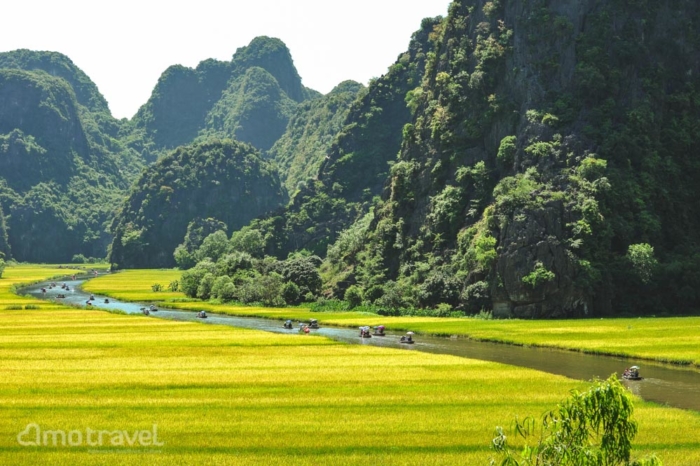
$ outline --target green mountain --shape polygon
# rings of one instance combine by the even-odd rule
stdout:
[[[149,100],[138,112],[130,123],[124,139],[148,161],[153,161],[165,151],[199,140],[210,138],[233,138],[250,143],[262,150],[268,150],[284,131],[289,120],[299,102],[321,96],[316,92],[306,88],[302,84],[287,47],[278,39],[266,37],[257,37],[247,46],[238,49],[229,63],[211,59],[201,62],[195,70],[179,65],[168,68],[162,75]]]
[[[654,2],[599,1],[584,8],[559,2],[513,2],[473,0],[452,3],[447,20],[435,31],[438,40],[421,85],[407,99],[415,115],[406,128],[398,162],[392,167],[389,187],[373,218],[341,235],[346,243],[334,246],[332,269],[357,282],[370,296],[389,295],[396,307],[447,304],[468,310],[493,309],[495,314],[525,317],[551,317],[633,313],[688,313],[700,307],[700,245],[696,239],[700,221],[700,159],[695,155],[700,142],[700,40],[700,4],[694,1]]]
[[[336,106],[335,101],[346,102],[352,97],[347,94],[347,85],[341,86],[323,100],[307,103],[309,110],[292,121],[287,133],[271,151],[278,164],[290,167],[288,175],[300,179],[299,173],[312,173],[313,166],[317,164],[329,137],[333,132],[333,122],[339,115],[331,116],[329,109],[337,109],[346,115],[341,128],[326,151],[313,180],[301,182],[291,204],[283,210],[252,222],[251,227],[259,231],[266,240],[266,253],[284,258],[291,252],[303,249],[325,256],[327,246],[334,241],[338,233],[369,210],[372,198],[381,193],[389,172],[389,162],[393,161],[401,146],[402,128],[412,117],[404,99],[407,92],[419,85],[427,58],[432,48],[430,37],[440,19],[428,19],[423,22],[422,29],[414,34],[407,52],[401,55],[385,75],[373,81],[352,104],[348,110],[343,110],[343,105]],[[308,132],[303,138],[296,135],[304,133],[294,125],[306,125],[305,121],[312,121],[316,113],[331,126],[322,133]],[[316,154],[308,157],[309,165],[294,161],[293,157],[306,153]]]
[[[321,164],[325,158],[336,135],[340,132],[344,125],[351,105],[357,98],[360,92],[364,89],[363,85],[353,81],[345,81],[337,86],[327,95],[300,104],[288,124],[284,133],[267,153],[267,157],[276,162],[279,168],[280,174],[289,193],[295,192],[299,183],[315,177]]]
[[[109,258],[114,267],[123,268],[156,267],[171,267],[175,265],[173,253],[178,244],[182,243],[191,221],[197,218],[210,218],[219,220],[231,229],[239,229],[256,217],[281,206],[287,200],[274,167],[262,160],[259,152],[248,144],[229,140],[200,143],[179,147],[150,166],[137,181],[129,197],[114,219],[111,229],[114,235]]]
[[[92,82],[66,57],[57,53],[20,50],[0,54],[0,203],[5,214],[10,247],[14,258],[25,261],[69,261],[74,254],[103,257],[110,240],[106,228],[113,209],[143,165],[137,154],[124,146],[117,138],[122,123],[111,117],[106,102]]]

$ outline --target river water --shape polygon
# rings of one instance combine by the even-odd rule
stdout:
[[[640,381],[624,381],[625,385],[635,394],[646,400],[675,407],[700,411],[700,370],[690,367],[684,367],[617,357],[590,355],[577,352],[474,341],[463,337],[455,338],[420,335],[414,335],[415,345],[406,345],[399,342],[403,332],[386,332],[387,336],[362,339],[356,329],[321,325],[321,329],[311,330],[312,334],[324,336],[338,341],[355,344],[371,345],[451,355],[530,368],[579,380],[590,380],[596,377],[603,379],[614,373],[621,374],[627,366],[636,365],[641,366],[640,374],[645,378]],[[150,314],[154,317],[182,321],[195,321],[211,325],[225,325],[281,333],[298,333],[298,321],[292,330],[284,329],[282,322],[277,320],[209,314],[208,319],[199,319],[193,311],[163,309]],[[38,284],[25,288],[22,292],[34,297],[60,301],[66,304],[84,305],[90,295],[79,289],[84,280],[60,281],[67,284],[71,291],[67,292],[58,286],[49,290],[48,283]],[[110,303],[104,303],[105,297],[96,295],[93,307],[109,310],[118,310],[131,314],[139,314],[144,304],[122,302],[109,298]],[[66,299],[57,299],[57,294],[66,294]]]

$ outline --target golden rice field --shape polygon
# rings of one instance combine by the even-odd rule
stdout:
[[[507,425],[515,416],[540,415],[575,388],[583,388],[585,384],[531,370],[449,356],[337,343],[322,337],[272,334],[256,331],[65,308],[0,311],[0,464],[189,464],[282,465],[384,464],[389,465],[488,464],[490,443],[495,425]],[[700,465],[700,414],[637,402],[636,417],[641,427],[634,455],[658,453],[667,465]],[[0,280],[0,297],[6,298],[10,283],[53,276],[54,268],[9,268],[10,274]],[[127,443],[146,433],[132,447]],[[152,444],[155,424],[158,445]],[[36,428],[42,433],[36,443]],[[65,447],[60,432],[67,435]]]
[[[166,284],[179,277],[180,272],[175,270],[129,270],[92,280],[83,287],[87,290],[133,301],[165,301],[169,307],[182,309],[203,310],[235,315],[304,320],[315,317],[322,323],[348,326],[373,325],[383,324],[392,329],[412,330],[419,333],[468,336],[475,339],[505,342],[515,344],[544,346],[596,353],[610,354],[700,366],[700,317],[555,320],[483,320],[463,318],[395,317],[380,316],[355,312],[331,313],[313,313],[304,308],[264,308],[202,302],[166,302],[175,299],[184,299],[183,293],[153,293],[150,286],[154,283]]]

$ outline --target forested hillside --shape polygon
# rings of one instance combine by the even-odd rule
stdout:
[[[161,267],[171,267],[175,265],[173,254],[175,249],[184,239],[191,221],[197,218],[211,218],[223,222],[222,229],[237,230],[257,216],[279,207],[286,201],[285,192],[280,183],[275,169],[261,158],[260,153],[250,145],[229,140],[200,143],[180,147],[160,159],[146,170],[137,181],[128,200],[115,217],[111,230],[114,234],[109,260],[116,268]]]
[[[299,184],[316,177],[319,168],[325,157],[335,137],[340,131],[344,124],[351,105],[357,98],[364,86],[353,81],[345,81],[337,86],[329,93],[323,97],[305,102],[298,107],[288,124],[285,132],[268,152],[268,158],[276,162],[285,185],[290,195],[300,188]]]
[[[333,271],[351,275],[370,296],[388,295],[395,308],[445,304],[474,312],[488,308],[503,316],[543,317],[652,312],[690,312],[700,305],[700,246],[697,239],[700,216],[700,159],[696,156],[700,139],[700,34],[700,5],[693,1],[629,2],[607,1],[471,1],[453,2],[447,19],[436,31],[438,41],[421,86],[409,94],[413,122],[405,127],[401,153],[391,172],[390,185],[369,226],[359,224],[347,234],[360,249],[336,248],[331,259]]]
[[[203,61],[194,69],[178,65],[172,66],[163,73],[149,100],[138,112],[130,123],[126,141],[149,161],[154,161],[166,151],[191,142],[211,138],[231,138],[250,143],[262,150],[268,150],[282,134],[300,102],[321,96],[320,94],[303,86],[288,49],[281,40],[267,37],[257,37],[247,46],[238,49],[229,63],[211,59]]]
[[[69,261],[74,254],[102,257],[110,239],[106,229],[114,208],[143,165],[138,155],[121,144],[118,138],[121,123],[112,117],[106,103],[94,84],[66,57],[56,53],[21,50],[0,54],[0,204],[8,217],[7,224],[12,254],[17,260],[36,261]]]
[[[345,81],[325,97],[304,87],[286,46],[278,39],[260,37],[236,51],[230,62],[205,60],[195,70],[177,65],[165,70],[150,99],[130,122],[114,120],[96,86],[61,54],[21,51],[0,55],[0,204],[5,214],[9,244],[5,244],[0,223],[0,251],[23,260],[61,261],[78,252],[99,257],[114,233],[110,259],[118,267],[172,267],[178,244],[183,266],[208,257],[206,249],[215,245],[230,263],[217,271],[255,269],[255,275],[231,277],[228,296],[250,295],[257,282],[290,288],[288,303],[327,297],[387,313],[406,313],[432,308],[435,314],[492,312],[501,316],[538,317],[692,312],[700,307],[700,203],[700,159],[695,155],[700,143],[700,6],[691,0],[634,1],[602,0],[464,0],[452,3],[447,18],[426,19],[388,72],[364,86]],[[295,283],[287,266],[313,277],[313,285]],[[206,260],[189,277],[212,275],[214,263]],[[143,172],[124,203],[126,189],[148,162],[154,164]],[[275,265],[265,254],[287,261]],[[116,206],[122,206],[108,230]]]
[[[372,81],[369,86],[350,107],[340,130],[327,150],[313,179],[302,180],[295,188],[293,202],[285,209],[253,222],[251,228],[260,232],[266,241],[266,253],[283,258],[293,251],[304,250],[323,256],[329,244],[334,241],[338,233],[369,210],[373,197],[381,194],[389,172],[389,163],[394,160],[401,146],[402,128],[412,117],[405,101],[407,92],[420,84],[427,58],[432,46],[430,36],[439,19],[425,19],[420,31],[414,34],[407,52],[401,55],[385,75]],[[280,155],[288,139],[283,138],[272,151]],[[294,138],[294,128],[290,127],[290,138]],[[284,156],[277,162],[284,166]],[[291,166],[289,174],[296,173]],[[315,102],[309,111],[314,112]],[[328,105],[320,101],[319,106]]]

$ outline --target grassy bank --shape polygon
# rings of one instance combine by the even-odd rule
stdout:
[[[538,416],[582,383],[535,371],[448,356],[336,343],[316,336],[277,335],[256,331],[72,309],[55,309],[51,311],[0,311],[0,407],[0,464],[344,464],[486,464],[490,456],[489,445],[495,425],[508,425],[514,416]],[[640,428],[635,455],[657,452],[669,466],[700,463],[700,414],[638,402],[636,413]],[[16,437],[30,423],[55,431],[150,431],[156,423],[160,446],[114,446],[105,439],[102,446],[51,446],[20,446]]]
[[[375,325],[383,324],[392,329],[411,330],[421,333],[468,336],[475,339],[504,342],[515,344],[553,347],[571,350],[614,355],[700,366],[700,317],[557,320],[538,321],[522,320],[483,320],[463,318],[389,317],[354,312],[332,313],[313,313],[304,308],[267,308],[208,303],[199,301],[187,302],[177,302],[185,298],[183,293],[152,292],[151,285],[158,282],[164,286],[179,277],[180,272],[173,270],[135,270],[126,271],[92,280],[84,286],[85,290],[131,301],[161,301],[174,308],[211,311],[235,315],[304,320],[316,318],[323,323],[348,326]]]

